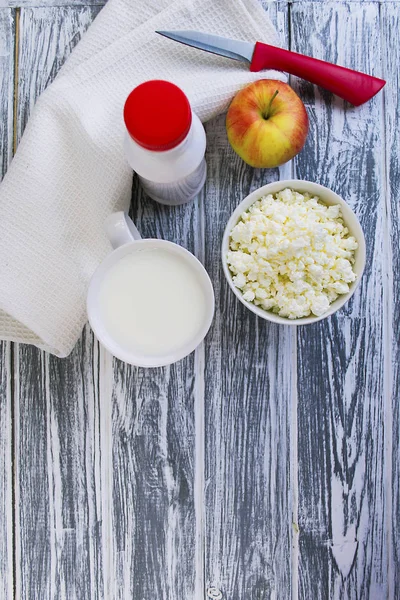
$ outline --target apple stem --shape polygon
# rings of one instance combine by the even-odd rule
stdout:
[[[267,109],[263,116],[264,119],[268,119],[270,115],[270,112],[272,104],[273,101],[280,91],[276,90],[272,97],[270,101]]]

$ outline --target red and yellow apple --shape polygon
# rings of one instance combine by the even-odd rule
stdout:
[[[245,162],[254,167],[261,168],[272,168],[280,165],[288,161],[298,154],[303,147],[308,133],[308,116],[304,105],[299,97],[289,85],[278,80],[261,79],[248,85],[236,94],[229,107],[226,118],[226,128],[229,142],[234,150]]]

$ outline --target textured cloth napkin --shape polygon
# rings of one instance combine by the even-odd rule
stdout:
[[[133,175],[123,156],[123,139],[125,131],[122,115],[125,98],[135,86],[148,79],[167,79],[179,85],[187,95],[194,110],[203,122],[226,110],[235,92],[248,82],[261,77],[285,79],[280,72],[250,73],[246,64],[202,52],[168,40],[154,33],[158,29],[194,29],[239,39],[279,44],[276,32],[257,0],[110,0],[66,62],[55,80],[40,97],[33,111],[13,161],[0,187],[0,338],[36,345],[61,357],[71,352],[86,321],[86,296],[89,280],[96,268],[111,248],[103,229],[105,219],[112,211],[128,209]]]

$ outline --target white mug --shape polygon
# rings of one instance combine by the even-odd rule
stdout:
[[[209,330],[213,317],[215,304],[213,287],[210,279],[204,267],[192,253],[177,244],[168,241],[157,239],[142,239],[137,229],[127,213],[119,212],[111,215],[107,220],[105,225],[107,234],[114,249],[99,266],[93,276],[90,283],[87,298],[87,311],[90,324],[99,342],[117,358],[130,364],[143,367],[155,367],[166,366],[183,358],[192,352],[201,342]],[[98,303],[100,289],[105,276],[114,265],[125,256],[143,249],[161,249],[177,255],[190,267],[202,289],[205,303],[203,320],[195,335],[183,345],[172,352],[157,355],[129,351],[118,343],[107,330],[101,316]]]

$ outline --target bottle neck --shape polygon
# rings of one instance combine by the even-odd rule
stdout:
[[[172,157],[175,155],[179,155],[186,152],[192,141],[194,133],[193,132],[193,118],[189,131],[187,135],[179,144],[172,148],[165,150],[150,150],[142,147],[130,136],[131,143],[144,152],[155,157],[163,156],[168,157]]]
[[[139,176],[152,181],[167,183],[184,177],[195,170],[201,162],[204,157],[206,142],[204,127],[194,112],[193,114],[193,120],[188,134],[184,140],[174,148],[163,151],[151,151],[139,146],[126,132],[125,143],[125,152],[128,162],[132,168]]]

